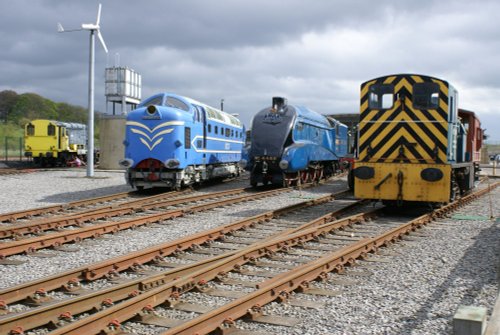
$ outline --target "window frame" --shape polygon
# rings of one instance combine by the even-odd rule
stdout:
[[[422,82],[413,84],[412,107],[418,109],[422,110],[431,109],[435,109],[439,108],[439,95],[440,91],[439,84],[434,82]],[[433,102],[433,96],[437,93],[437,101]],[[416,101],[418,96],[423,100]],[[422,103],[425,98],[425,104]],[[416,92],[420,90],[422,92]]]
[[[388,110],[394,107],[395,101],[396,101],[395,96],[395,86],[391,83],[387,84],[383,83],[375,83],[369,87],[368,96],[368,105],[369,109],[380,110]],[[392,100],[391,105],[386,107],[384,104],[384,96],[392,96]],[[376,101],[372,98],[375,96],[378,97]]]

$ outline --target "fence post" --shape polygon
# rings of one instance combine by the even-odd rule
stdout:
[[[22,156],[23,158],[22,152],[23,154],[23,138],[21,137],[19,137],[19,160],[21,161],[23,160]]]
[[[5,157],[4,156],[6,164],[8,160],[8,138],[6,135],[5,140],[5,146],[4,150],[5,149],[4,153]]]

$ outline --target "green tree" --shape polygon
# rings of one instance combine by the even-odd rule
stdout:
[[[20,95],[11,112],[12,117],[9,117],[10,120],[22,126],[27,122],[34,119],[57,119],[58,115],[56,108],[56,103],[50,100],[33,93],[25,93]]]
[[[13,107],[17,101],[19,95],[15,92],[10,90],[5,90],[0,92],[0,120],[2,120],[6,124],[9,120],[9,116]]]

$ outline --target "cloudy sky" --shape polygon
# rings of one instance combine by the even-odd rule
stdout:
[[[144,98],[161,91],[177,92],[218,108],[223,98],[225,111],[239,113],[247,128],[254,113],[271,104],[271,96],[286,96],[289,102],[307,106],[321,113],[355,113],[359,111],[359,87],[362,82],[383,75],[397,73],[414,73],[430,75],[447,80],[459,90],[459,107],[478,112],[492,141],[500,140],[500,1],[440,0],[399,1],[373,0],[143,0],[102,0],[101,30],[109,50],[107,55],[96,43],[96,110],[105,111],[104,70],[106,66],[120,65],[134,69],[142,75]],[[59,102],[87,106],[89,31],[57,34],[56,24],[60,21],[66,29],[77,28],[83,23],[95,23],[98,1],[0,0],[0,90],[11,89],[19,93],[33,92]]]

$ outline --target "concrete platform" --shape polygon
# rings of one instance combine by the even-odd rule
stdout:
[[[500,291],[499,293],[491,317],[488,323],[487,322],[487,327],[483,335],[500,335]]]

